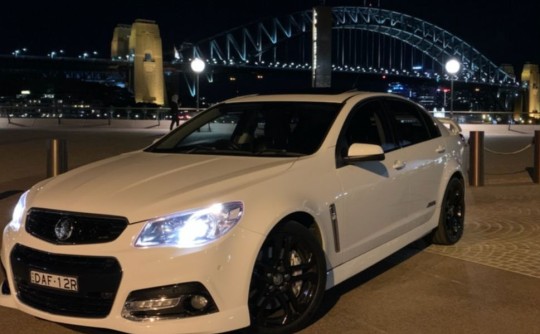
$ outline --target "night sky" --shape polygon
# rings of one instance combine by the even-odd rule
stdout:
[[[118,24],[132,24],[137,18],[153,20],[159,25],[164,49],[171,49],[185,41],[194,42],[232,28],[263,18],[308,9],[323,3],[330,6],[361,6],[367,2],[385,9],[392,10],[415,16],[438,26],[461,38],[481,52],[496,64],[508,63],[514,65],[518,72],[525,62],[540,63],[540,0],[372,0],[341,1],[271,0],[183,0],[151,1],[135,0],[55,1],[12,1],[2,3],[0,14],[0,28],[2,32],[1,54],[9,54],[16,49],[24,47],[29,48],[29,54],[44,55],[53,50],[64,49],[69,56],[75,56],[85,51],[97,51],[106,58],[110,56],[110,45],[114,28]]]

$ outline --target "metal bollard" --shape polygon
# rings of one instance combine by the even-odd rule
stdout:
[[[534,162],[533,179],[534,183],[540,183],[540,131],[536,129],[534,139]]]
[[[471,131],[469,139],[469,184],[476,187],[484,185],[484,131]]]
[[[67,147],[65,139],[51,139],[47,144],[47,177],[56,176],[66,171],[67,171]]]

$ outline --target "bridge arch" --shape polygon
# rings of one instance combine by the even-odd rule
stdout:
[[[462,64],[462,69],[458,75],[457,80],[495,85],[514,85],[516,80],[465,41],[438,26],[409,15],[381,8],[365,7],[333,7],[333,59],[333,71],[356,72],[391,73],[407,76],[448,79],[444,66],[445,62],[452,57],[459,59]],[[250,23],[224,32],[184,48],[182,52],[184,60],[196,57],[204,59],[211,65],[234,66],[274,67],[296,69],[310,69],[311,60],[312,10],[306,10],[279,17],[273,17]],[[362,57],[350,57],[358,52],[373,54]],[[421,65],[416,67],[414,57],[418,58],[421,54]],[[379,55],[373,55],[375,50],[365,50],[366,48],[379,48]],[[384,55],[380,50],[386,48]]]

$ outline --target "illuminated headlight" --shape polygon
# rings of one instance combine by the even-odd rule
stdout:
[[[193,247],[200,246],[215,241],[224,235],[234,227],[241,219],[243,212],[243,202],[229,202],[227,203],[216,204],[206,208],[192,210],[181,212],[147,221],[142,231],[135,242],[135,247],[154,247],[158,246]]]
[[[11,222],[10,221],[9,226],[15,230],[17,230],[21,227],[26,207],[26,199],[28,192],[27,190],[26,192],[21,195],[14,209]]]

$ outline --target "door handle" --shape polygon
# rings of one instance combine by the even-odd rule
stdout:
[[[440,145],[440,147],[439,145],[436,149],[436,153],[444,153],[446,150],[445,146]]]
[[[406,165],[406,162],[400,160],[396,160],[395,162],[394,160],[393,167],[394,169],[399,170],[403,169]]]

